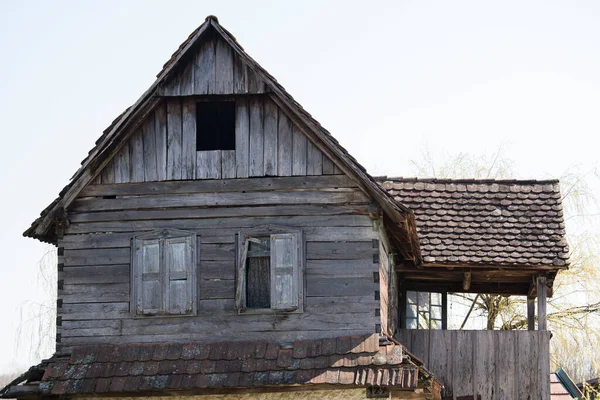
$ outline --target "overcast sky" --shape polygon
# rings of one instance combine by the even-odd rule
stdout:
[[[427,145],[436,159],[461,152],[493,155],[501,146],[518,178],[553,178],[576,164],[583,172],[596,166],[600,120],[600,1],[422,1],[238,1],[0,1],[0,118],[3,143],[0,147],[0,179],[2,183],[2,263],[0,269],[3,328],[0,332],[0,373],[28,367],[34,360],[15,352],[15,333],[19,325],[18,306],[27,300],[40,301],[41,297],[34,271],[46,245],[20,235],[62,189],[106,126],[148,88],[165,61],[209,13],[217,15],[221,24],[236,36],[241,45],[261,64],[374,175],[411,176],[415,172],[410,160],[418,160]]]

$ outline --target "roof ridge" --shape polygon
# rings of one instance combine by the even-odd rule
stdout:
[[[456,179],[450,178],[429,178],[407,177],[400,177],[377,176],[373,178],[379,182],[383,181],[406,182],[440,183],[490,183],[513,184],[556,184],[560,183],[560,179],[494,179],[460,178]]]

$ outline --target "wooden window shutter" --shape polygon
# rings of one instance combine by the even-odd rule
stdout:
[[[298,308],[299,302],[299,289],[298,285],[299,267],[299,235],[295,233],[290,234],[271,234],[271,308],[278,310],[294,310]]]
[[[161,252],[160,240],[136,240],[134,244],[135,246],[135,267],[134,276],[137,289],[136,305],[138,314],[156,314],[161,311],[163,302],[161,283],[161,270],[160,266]]]
[[[195,279],[192,278],[195,271],[194,264],[193,237],[170,238],[164,239],[165,267],[165,277],[164,282],[165,286],[165,309],[170,314],[187,314],[193,312],[193,296],[194,296],[192,283]]]

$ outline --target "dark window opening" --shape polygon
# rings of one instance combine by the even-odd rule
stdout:
[[[270,267],[270,237],[260,237],[250,241],[247,255],[246,278],[246,308],[271,308],[270,293]]]
[[[197,151],[222,150],[235,150],[235,102],[232,101],[222,102],[201,102],[197,103],[196,116],[196,125],[197,135],[196,137]]]

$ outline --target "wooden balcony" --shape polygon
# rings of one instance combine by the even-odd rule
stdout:
[[[423,362],[428,370],[443,384],[442,398],[451,399],[497,400],[502,399],[512,400],[519,399],[549,399],[550,381],[549,345],[551,334],[547,331],[462,331],[440,330],[401,330],[395,337]]]

